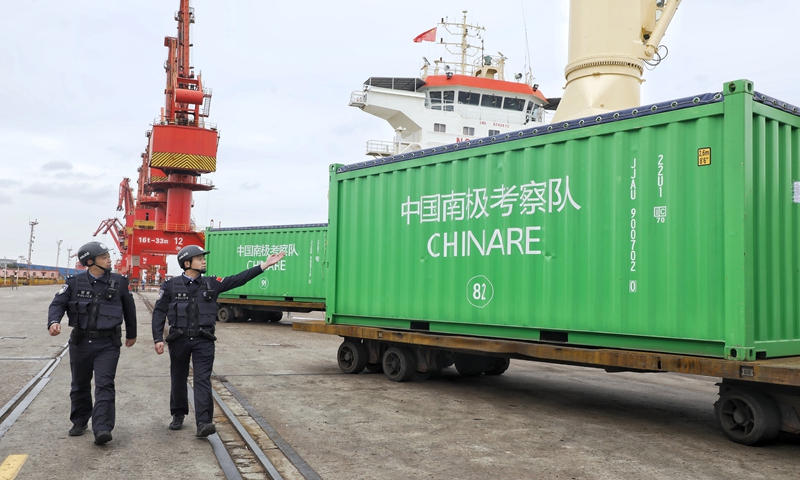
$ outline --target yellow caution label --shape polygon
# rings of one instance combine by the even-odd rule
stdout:
[[[28,455],[9,455],[0,467],[0,480],[11,480],[15,479],[21,470],[22,466],[27,459]]]
[[[206,172],[212,172],[216,171],[216,158],[207,156],[199,155],[182,154],[169,152],[152,152],[149,166],[162,169],[167,168],[173,168],[185,170],[192,170]]]
[[[698,166],[705,166],[711,164],[711,148],[702,148],[698,149]]]

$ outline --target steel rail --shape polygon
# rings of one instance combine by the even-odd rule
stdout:
[[[52,373],[67,352],[68,343],[62,346],[61,350],[55,358],[50,359],[42,369],[0,409],[0,419],[2,419],[2,423],[0,423],[0,437],[1,439],[38,395],[49,381]]]
[[[215,399],[231,423],[240,435],[273,480],[283,480],[283,478],[272,463],[266,456],[258,444],[247,431],[243,425],[239,421],[235,414],[230,409],[226,403],[219,395],[216,391],[212,389],[212,393]]]
[[[235,462],[230,455],[218,434],[214,434],[207,437],[214,453],[218,460],[227,480],[243,480],[243,478],[237,467]],[[190,405],[194,405],[193,387],[187,382],[188,392],[188,398]]]
[[[245,410],[256,422],[290,461],[307,480],[323,480],[313,469],[280,435],[255,409],[237,389],[229,381],[220,381],[229,391]]]

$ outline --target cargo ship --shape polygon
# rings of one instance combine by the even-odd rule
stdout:
[[[453,57],[441,57],[431,62],[424,56],[420,77],[370,77],[364,83],[362,88],[351,93],[349,105],[387,121],[395,131],[395,137],[392,141],[371,140],[367,142],[366,155],[381,157],[411,152],[427,148],[469,140],[473,138],[497,136],[513,131],[544,124],[546,118],[545,107],[550,103],[535,83],[529,67],[527,74],[517,73],[512,81],[506,79],[506,57],[501,53],[489,53],[483,46],[482,34],[484,27],[467,23],[467,11],[463,11],[462,22],[450,22],[445,18],[434,28],[418,36],[414,41],[436,41],[438,31],[441,35],[437,43],[444,51],[456,53]],[[448,41],[446,36],[459,38],[457,42]]]

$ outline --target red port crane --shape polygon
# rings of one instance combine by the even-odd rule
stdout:
[[[165,37],[164,45],[168,48],[168,57],[165,63],[166,76],[165,105],[147,133],[148,143],[141,156],[142,162],[138,170],[138,187],[135,198],[128,177],[120,183],[117,211],[124,211],[124,225],[116,218],[103,221],[95,233],[110,233],[122,257],[115,266],[118,272],[127,275],[134,286],[143,281],[152,282],[163,279],[167,272],[166,256],[175,254],[186,245],[204,245],[204,233],[198,230],[191,216],[192,192],[212,190],[214,186],[200,175],[216,171],[216,158],[219,136],[216,125],[205,122],[210,110],[211,90],[203,87],[201,75],[196,74],[190,63],[190,27],[195,21],[194,9],[190,7],[190,0],[180,0],[180,8],[174,15],[179,27],[177,37]]]

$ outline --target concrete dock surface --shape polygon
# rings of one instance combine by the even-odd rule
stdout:
[[[713,411],[719,379],[675,374],[606,373],[602,370],[513,360],[504,376],[464,378],[448,367],[439,379],[392,383],[381,374],[343,375],[336,362],[339,337],[292,331],[291,322],[320,316],[316,312],[294,315],[276,324],[254,322],[217,324],[217,355],[214,370],[221,381],[229,382],[323,479],[487,479],[609,479],[632,478],[663,479],[800,479],[800,437],[782,433],[776,441],[760,447],[748,447],[729,442],[717,424]],[[65,355],[38,396],[0,440],[0,463],[12,455],[28,455],[17,479],[68,479],[225,478],[207,440],[195,438],[191,412],[182,431],[169,431],[169,356],[153,353],[149,313],[137,297],[139,334],[135,347],[123,348],[117,375],[117,423],[111,443],[95,447],[91,431],[80,437],[68,437],[70,365]],[[46,308],[59,286],[0,290],[0,404],[5,404],[53,358],[69,337],[65,317],[63,334],[53,338],[46,332]]]

